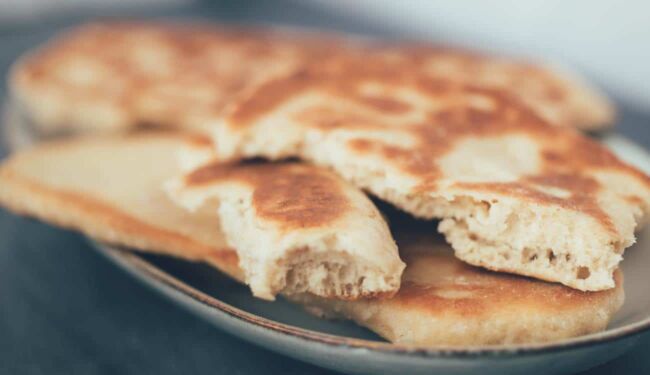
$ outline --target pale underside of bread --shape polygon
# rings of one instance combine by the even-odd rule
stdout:
[[[634,242],[634,229],[646,222],[650,208],[650,179],[642,172],[622,162],[602,146],[570,130],[556,127],[507,92],[445,81],[431,80],[410,72],[390,72],[391,65],[376,64],[367,68],[355,61],[344,60],[336,64],[325,64],[253,87],[230,106],[223,120],[214,122],[212,131],[218,157],[224,159],[259,157],[274,159],[297,157],[332,169],[357,186],[417,217],[441,220],[439,228],[456,251],[458,257],[472,264],[558,282],[582,290],[603,290],[614,286],[613,273],[621,259],[623,251]]]
[[[272,300],[278,292],[291,294],[308,292],[318,296],[348,299],[394,294],[399,288],[400,277],[404,267],[389,229],[382,216],[367,196],[332,172],[315,166],[296,163],[272,163],[265,162],[244,164],[210,163],[169,181],[165,186],[172,200],[191,212],[209,209],[218,214],[227,241],[237,252],[248,283],[256,296]]]
[[[160,190],[160,184],[173,175],[173,150],[186,146],[187,137],[146,135],[138,137],[105,139],[101,141],[83,140],[38,147],[34,150],[13,156],[0,167],[0,204],[17,213],[38,218],[52,224],[80,231],[96,239],[138,250],[170,255],[194,261],[204,261],[240,281],[244,279],[235,250],[228,249],[215,211],[190,214],[170,202]],[[408,264],[400,291],[392,298],[346,301],[327,299],[307,295],[291,297],[321,311],[350,318],[394,342],[433,346],[458,345],[466,346],[494,344],[546,342],[602,330],[623,302],[623,288],[618,276],[615,288],[601,292],[582,292],[556,284],[479,270],[453,259],[451,250],[413,222],[394,228],[403,257]]]

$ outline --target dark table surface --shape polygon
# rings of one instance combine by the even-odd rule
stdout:
[[[137,281],[94,252],[82,236],[19,217],[0,209],[0,374],[174,374],[178,373],[255,374],[278,373],[286,374],[327,373],[331,372],[278,355],[228,335],[179,307]],[[329,17],[303,6],[281,2],[223,2],[184,9],[174,9],[157,12],[163,15],[199,15],[220,20],[257,22],[262,21],[332,28],[372,34],[391,35],[392,31],[342,18]],[[21,52],[42,41],[61,27],[78,22],[82,17],[52,20],[36,25],[0,28],[0,74],[4,76],[9,65]],[[646,334],[634,350],[614,361],[589,371],[584,374],[650,374],[650,335]],[[649,116],[623,106],[619,131],[650,149]],[[0,155],[6,155],[6,149],[0,149]]]

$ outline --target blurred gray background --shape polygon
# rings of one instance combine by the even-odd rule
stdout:
[[[624,3],[607,0],[563,2],[559,0],[501,1],[383,1],[305,0],[285,1],[95,0],[0,0],[0,75],[4,77],[9,66],[18,55],[65,27],[89,19],[112,16],[151,17],[196,17],[225,22],[288,24],[399,38],[409,37],[456,43],[529,56],[539,56],[562,63],[592,79],[614,97],[622,111],[618,131],[650,149],[649,115],[650,99],[650,48],[649,3],[633,0]],[[223,333],[138,283],[91,250],[82,236],[50,227],[28,219],[18,218],[0,209],[0,374],[256,374],[326,374],[330,372],[271,353]],[[646,335],[631,353],[586,374],[650,374],[650,336]],[[0,148],[0,155],[6,154],[6,148]]]

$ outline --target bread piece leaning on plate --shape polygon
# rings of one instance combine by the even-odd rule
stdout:
[[[104,240],[113,241],[114,230],[96,225],[97,220],[84,220],[66,215],[64,210],[50,212],[47,205],[38,205],[37,200],[14,197],[11,187],[20,182],[29,187],[34,177],[66,195],[69,188],[78,195],[85,191],[98,192],[126,207],[134,214],[149,219],[160,209],[160,215],[166,215],[167,198],[163,207],[150,207],[150,203],[162,194],[162,180],[159,186],[148,186],[136,195],[127,194],[130,188],[149,175],[169,174],[176,170],[179,177],[169,184],[169,192],[190,211],[184,217],[202,217],[206,212],[219,215],[228,245],[235,246],[248,283],[256,296],[272,300],[278,292],[293,293],[307,292],[324,297],[351,299],[393,295],[399,288],[401,275],[404,268],[386,222],[374,205],[363,193],[333,173],[314,166],[294,163],[209,164],[183,177],[172,157],[176,143],[186,144],[186,148],[211,149],[195,137],[168,134],[107,139],[65,141],[39,146],[37,150],[18,154],[9,161],[0,173],[6,181],[0,189],[7,197],[3,200],[11,207],[39,215],[58,223],[78,229]],[[31,179],[12,172],[15,165],[30,166],[21,171]],[[222,230],[215,220],[214,226],[199,237]],[[170,228],[175,221],[174,216],[157,220],[169,220]],[[194,219],[179,224],[181,229],[187,227]],[[46,155],[51,159],[45,163],[38,160]],[[171,156],[159,157],[166,150]],[[64,215],[60,220],[49,215]]]
[[[171,202],[159,186],[180,172],[174,168],[176,152],[196,144],[193,138],[168,134],[109,138],[98,140],[78,140],[39,146],[32,150],[18,153],[5,162],[0,169],[0,204],[17,213],[35,217],[59,226],[78,230],[98,240],[141,250],[209,263],[239,281],[246,280],[245,272],[239,266],[237,251],[229,247],[220,226],[217,210],[200,210],[192,214]],[[402,226],[397,219],[394,227],[402,255],[408,264],[399,292],[390,298],[349,301],[306,294],[290,296],[322,314],[347,317],[376,332],[392,342],[434,346],[458,346],[547,342],[603,330],[624,301],[621,273],[615,272],[615,287],[603,292],[583,292],[560,285],[511,275],[494,273],[470,266],[454,259],[452,250],[419,224],[408,222]]]

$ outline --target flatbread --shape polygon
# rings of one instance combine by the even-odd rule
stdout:
[[[378,62],[394,65],[392,71],[418,71],[426,76],[505,90],[516,95],[556,124],[588,130],[597,130],[612,124],[615,114],[612,104],[595,90],[575,77],[542,66],[510,59],[484,55],[472,51],[406,43],[392,44],[306,32],[288,32],[275,29],[230,27],[196,23],[115,21],[91,23],[74,28],[53,38],[43,46],[25,55],[14,64],[9,79],[10,93],[15,110],[43,134],[76,133],[123,131],[146,126],[182,128],[200,132],[206,123],[214,120],[233,96],[254,83],[296,70],[309,63],[349,55],[362,59],[368,65]]]
[[[180,146],[189,147],[204,147],[203,139],[196,136],[169,134],[145,134],[94,140],[60,141],[38,145],[36,149],[15,154],[0,167],[0,200],[4,206],[15,212],[28,214],[62,227],[81,231],[90,236],[99,240],[143,250],[154,249],[158,252],[176,254],[186,259],[199,260],[216,253],[230,252],[229,248],[219,231],[214,229],[221,226],[214,214],[190,213],[179,209],[167,197],[161,186],[163,182],[181,171],[176,166],[176,157],[172,151]]]
[[[404,267],[389,229],[381,214],[367,196],[332,172],[315,166],[291,162],[278,163],[256,162],[243,164],[225,163],[209,163],[184,175],[169,181],[166,185],[172,199],[190,211],[210,209],[218,213],[222,229],[229,244],[237,251],[246,279],[256,297],[274,299],[277,293],[293,294],[308,292],[317,296],[349,299],[394,294],[399,288],[400,278]]]
[[[305,305],[311,312],[323,317],[349,319],[369,328],[391,342],[433,346],[463,346],[538,343],[579,336],[604,329],[611,317],[623,304],[622,275],[620,271],[615,272],[616,287],[605,291],[595,292],[583,292],[557,284],[552,284],[519,276],[491,272],[467,264],[455,258],[451,249],[442,239],[425,231],[413,231],[406,228],[396,229],[396,238],[407,267],[402,279],[402,287],[396,296],[387,300],[360,300],[353,303],[315,298],[309,295],[289,296],[291,300]]]
[[[109,138],[101,140],[85,139],[38,146],[34,149],[14,155],[0,167],[0,204],[16,213],[36,217],[55,225],[78,230],[96,239],[139,250],[175,256],[194,261],[205,261],[239,281],[244,281],[244,274],[238,266],[237,253],[226,246],[216,212],[208,210],[190,214],[173,204],[160,189],[160,184],[176,174],[173,152],[193,144],[197,139],[176,135],[149,135]],[[408,264],[400,291],[392,298],[351,301],[321,298],[305,295],[291,297],[307,303],[312,311],[349,317],[393,342],[427,345],[474,345],[546,342],[602,330],[622,304],[624,296],[620,274],[616,278],[616,287],[605,292],[582,292],[556,284],[486,271],[466,265],[454,259],[450,248],[429,233],[427,223],[403,222],[399,217],[391,217],[402,256]]]
[[[340,58],[312,66],[299,72],[252,87],[226,110],[224,118],[212,124],[217,156],[222,159],[264,157],[273,159],[296,157],[331,168],[361,188],[417,217],[441,220],[439,227],[462,260],[494,270],[511,272],[557,282],[582,290],[601,290],[614,287],[613,273],[622,258],[623,250],[634,242],[634,229],[646,220],[650,207],[650,178],[640,171],[622,162],[601,145],[569,129],[554,126],[508,92],[444,80],[430,79],[418,72],[375,61],[371,65],[362,59]]]
[[[43,133],[119,131],[148,126],[185,128],[199,131],[204,123],[218,115],[224,104],[236,93],[248,84],[274,75],[288,72],[304,61],[331,54],[339,45],[333,38],[298,35],[262,28],[221,27],[202,23],[144,22],[113,21],[89,23],[72,29],[55,37],[42,47],[22,57],[12,68],[9,83],[13,104]]]
[[[400,277],[404,268],[387,225],[380,213],[366,196],[331,172],[313,166],[296,164],[209,165],[181,179],[170,189],[176,199],[193,209],[187,212],[176,208],[163,191],[163,183],[183,173],[175,166],[174,153],[180,149],[211,149],[201,137],[164,134],[136,136],[54,143],[14,157],[1,175],[12,181],[19,181],[36,189],[61,189],[59,199],[79,200],[79,211],[88,200],[86,211],[60,213],[46,202],[15,196],[10,182],[0,187],[11,198],[6,203],[16,210],[35,213],[60,225],[80,230],[101,240],[141,248],[126,234],[115,230],[111,226],[123,227],[128,231],[144,230],[105,205],[123,206],[127,214],[147,223],[153,221],[166,230],[177,232],[174,250],[189,246],[187,258],[203,259],[202,254],[212,252],[207,246],[186,245],[187,237],[197,239],[199,243],[213,243],[221,248],[237,245],[247,282],[257,297],[273,299],[278,292],[295,293],[308,291],[316,295],[353,299],[363,296],[390,296],[399,289]],[[205,215],[214,216],[217,211],[223,221],[227,242],[221,236],[219,220],[203,220]],[[85,197],[86,192],[105,201],[104,206]],[[167,241],[144,246],[167,250]],[[11,165],[27,166],[22,174],[14,174]],[[158,232],[157,236],[173,236]],[[39,160],[48,157],[47,163]]]
[[[601,92],[576,75],[556,66],[494,55],[485,54],[475,51],[451,47],[406,43],[386,46],[373,50],[367,58],[370,62],[379,60],[396,65],[396,69],[405,69],[416,70],[431,79],[439,79],[506,91],[528,105],[554,125],[571,127],[586,131],[598,131],[614,125],[616,114],[614,106]]]

